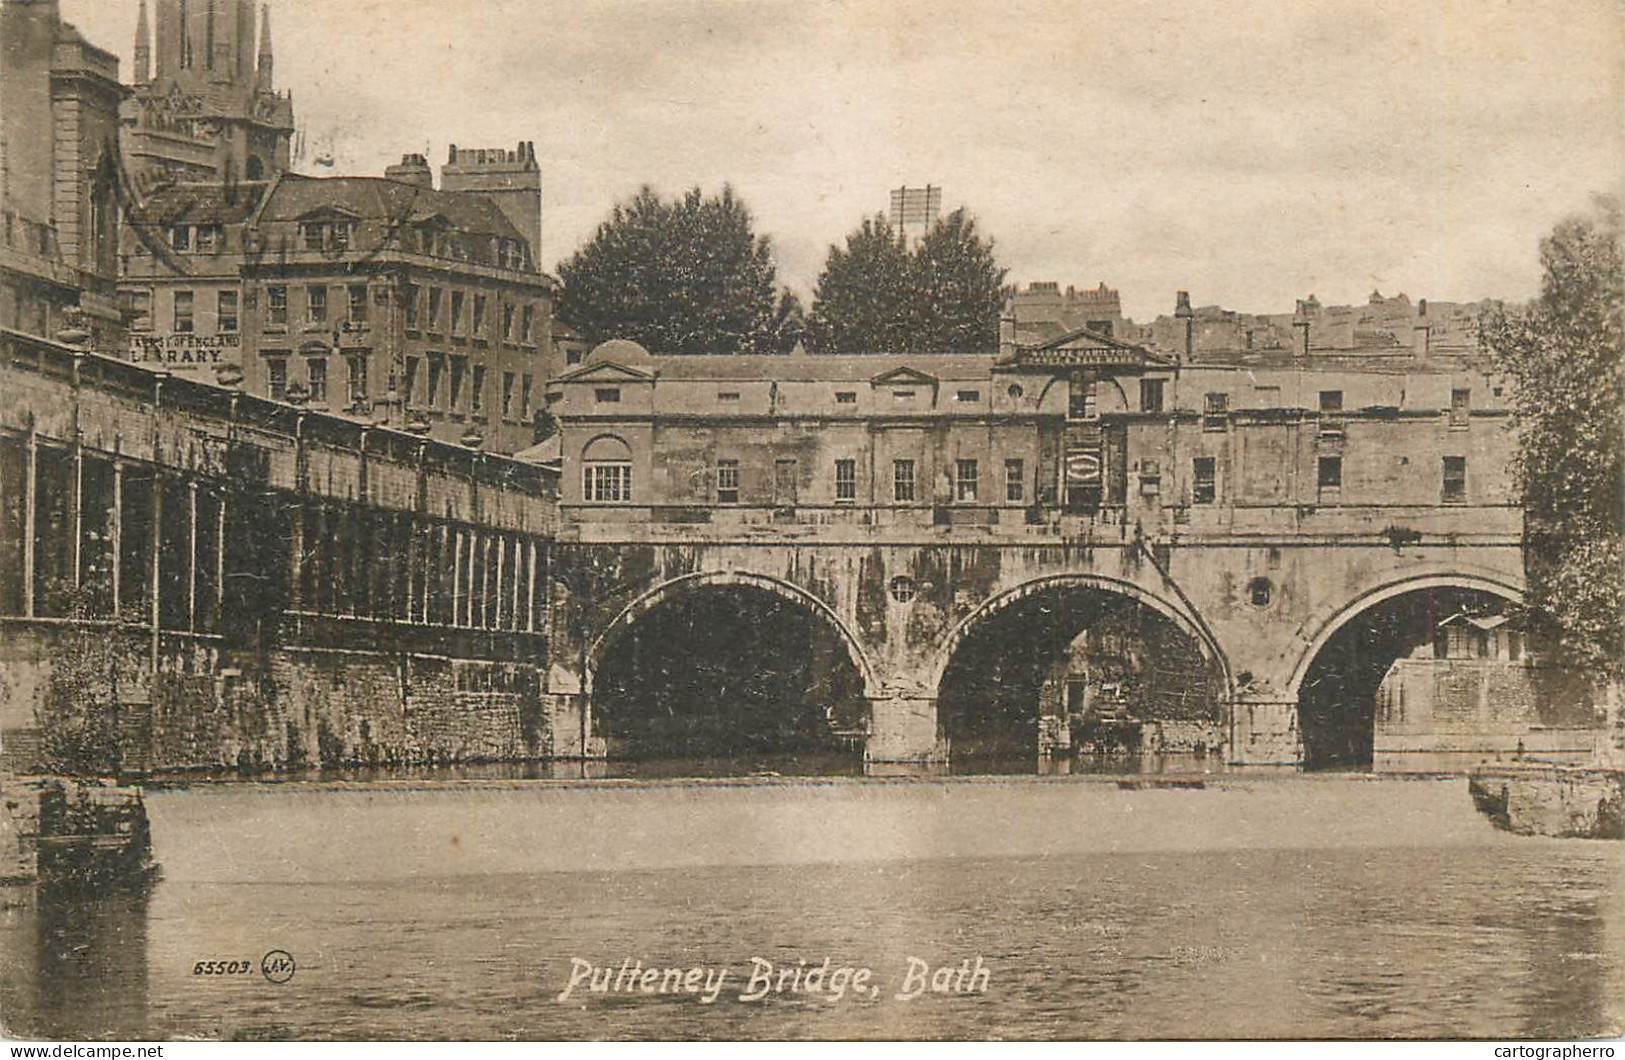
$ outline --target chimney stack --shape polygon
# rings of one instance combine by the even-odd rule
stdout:
[[[1311,324],[1308,303],[1304,300],[1298,300],[1292,326],[1297,333],[1295,347],[1299,356],[1306,359],[1309,357],[1311,341]]]
[[[425,156],[421,154],[404,154],[401,159],[400,163],[387,167],[384,172],[386,179],[408,184],[427,190],[434,190],[434,176]]]
[[[1176,294],[1176,307],[1174,315],[1176,319],[1184,320],[1184,344],[1183,359],[1188,362],[1193,359],[1194,345],[1194,313],[1191,306],[1189,292],[1184,290],[1178,290]]]
[[[1016,352],[1016,330],[1017,324],[1012,301],[1007,300],[1002,306],[999,322],[999,357],[1001,361],[1013,357]]]

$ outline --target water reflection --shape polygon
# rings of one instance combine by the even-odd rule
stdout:
[[[121,894],[95,899],[10,887],[0,893],[0,964],[6,971],[0,978],[0,1004],[8,1033],[71,1039],[114,1039],[139,1040],[147,1038],[147,944],[149,896],[145,894]]]

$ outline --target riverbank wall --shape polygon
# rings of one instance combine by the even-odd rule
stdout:
[[[1518,835],[1537,835],[1564,838],[1625,839],[1625,771],[1542,765],[1515,765],[1476,769],[1468,784],[1475,806],[1498,827]]]

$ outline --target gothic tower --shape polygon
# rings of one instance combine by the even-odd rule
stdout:
[[[261,15],[257,39],[255,0],[155,0],[152,39],[147,36],[147,0],[139,0],[135,63],[135,94],[124,109],[124,156],[140,187],[172,181],[217,181],[266,180],[289,168],[293,123],[291,98],[275,91],[272,78],[273,57],[268,4]]]

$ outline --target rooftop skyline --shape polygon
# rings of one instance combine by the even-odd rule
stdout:
[[[1551,6],[1522,0],[1488,6],[1455,0],[1330,2],[1295,8],[1271,3],[1111,4],[1081,16],[1072,5],[1040,0],[994,6],[906,1],[878,8],[852,3],[590,0],[565,7],[519,0],[469,0],[450,17],[432,0],[273,0],[278,85],[290,90],[307,142],[306,173],[376,175],[407,151],[443,161],[448,144],[478,148],[534,140],[544,182],[543,266],[550,271],[587,239],[615,202],[649,182],[664,194],[731,182],[774,243],[781,282],[809,294],[830,244],[886,205],[893,187],[941,185],[944,211],[968,206],[1015,281],[1118,287],[1126,315],[1143,320],[1171,311],[1175,288],[1189,289],[1196,303],[1275,313],[1314,291],[1324,303],[1363,302],[1372,287],[1445,301],[1530,298],[1538,286],[1537,241],[1558,219],[1617,186],[1625,157],[1618,102],[1625,87],[1621,15],[1608,0]],[[135,0],[61,0],[64,15],[132,71]],[[332,169],[310,161],[329,149]]]

